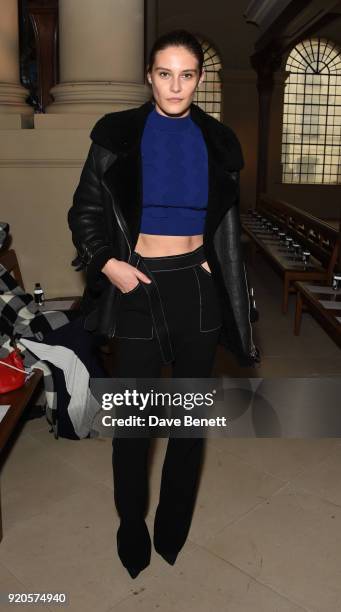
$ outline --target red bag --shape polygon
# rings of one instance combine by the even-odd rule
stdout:
[[[8,356],[0,360],[0,394],[6,393],[21,387],[25,384],[27,374],[24,368],[24,364],[19,349],[15,348]]]

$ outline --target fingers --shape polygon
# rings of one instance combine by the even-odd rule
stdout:
[[[135,273],[137,278],[143,282],[150,283],[152,282],[150,278],[144,274],[144,273],[137,269],[135,269]]]

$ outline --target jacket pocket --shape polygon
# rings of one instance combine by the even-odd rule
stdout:
[[[84,328],[106,338],[110,338],[115,319],[120,296],[116,286],[111,283],[107,282],[107,285],[97,298],[94,306],[86,317],[85,320]]]

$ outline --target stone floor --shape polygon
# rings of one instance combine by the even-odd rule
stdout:
[[[217,438],[208,440],[196,507],[188,540],[172,568],[153,550],[151,565],[133,581],[116,555],[115,535],[118,524],[113,498],[110,439],[54,440],[43,417],[26,422],[12,447],[2,471],[3,540],[0,545],[0,592],[67,592],[70,611],[127,612],[159,610],[163,612],[207,612],[211,610],[233,612],[339,612],[341,608],[341,440],[337,438],[296,439],[264,438]],[[218,351],[214,375],[257,377],[334,377],[341,375],[341,355],[339,349],[308,313],[304,314],[301,336],[293,336],[294,297],[290,296],[290,312],[286,315],[281,314],[281,281],[258,255],[250,271],[261,319],[254,326],[255,342],[260,346],[263,358],[262,366],[256,370],[240,369],[223,351]],[[162,464],[167,440],[158,438],[155,443],[150,476],[150,500],[147,522],[151,532],[158,495]],[[3,604],[0,610],[12,610],[13,606]],[[56,606],[44,606],[50,609],[61,609]]]

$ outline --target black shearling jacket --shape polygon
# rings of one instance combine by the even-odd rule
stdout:
[[[85,318],[85,327],[103,339],[112,337],[117,309],[118,290],[101,271],[106,261],[112,257],[128,262],[138,240],[142,208],[142,189],[140,144],[147,115],[154,107],[151,100],[139,107],[107,114],[98,120],[90,134],[92,141],[68,215],[68,221],[77,255],[73,265],[86,270],[86,285],[81,305]],[[192,103],[190,108],[191,118],[201,128],[208,151],[209,194],[203,242],[205,254],[222,303],[223,321],[220,342],[235,355],[242,366],[251,366],[260,361],[259,352],[253,341],[248,286],[240,236],[241,230],[239,211],[239,171],[244,165],[240,144],[233,131]]]

